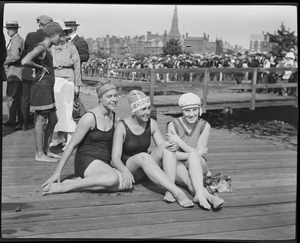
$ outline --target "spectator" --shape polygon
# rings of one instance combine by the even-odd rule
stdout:
[[[23,116],[21,110],[22,83],[22,79],[21,76],[22,72],[21,57],[24,47],[24,40],[18,33],[19,25],[17,20],[13,20],[11,21],[6,21],[6,26],[3,27],[7,29],[7,34],[9,35],[10,39],[9,43],[7,47],[7,53],[6,58],[4,62],[4,65],[6,69],[7,85],[6,96],[6,101],[8,106],[9,112],[9,119],[2,124],[5,126],[12,126],[16,127],[19,124],[23,124]]]
[[[89,59],[89,50],[87,42],[85,41],[83,37],[79,37],[77,33],[77,29],[79,25],[80,24],[77,24],[75,19],[71,19],[69,20],[64,20],[65,25],[66,27],[70,27],[71,29],[70,34],[69,32],[70,41],[73,42],[78,51],[80,58],[80,60],[81,66],[83,62],[87,62]]]
[[[24,66],[23,69],[22,73],[23,87],[21,107],[23,118],[23,124],[19,124],[17,128],[17,129],[21,129],[25,132],[28,128],[30,111],[30,89],[33,82],[35,76],[34,69],[26,66]],[[43,29],[46,24],[53,21],[51,17],[45,15],[41,15],[36,18],[37,23],[39,27],[39,28],[36,32],[32,32],[28,33],[25,39],[23,55],[22,54],[23,58],[25,56],[34,49],[36,45],[44,40],[44,38]]]
[[[22,63],[24,66],[28,66],[32,68],[35,68],[36,76],[31,87],[30,94],[31,92],[30,103],[31,109],[35,111],[36,120],[35,123],[35,135],[36,151],[35,160],[39,162],[56,162],[60,157],[50,151],[50,142],[52,138],[53,130],[57,122],[54,94],[54,90],[53,89],[55,80],[52,54],[49,51],[52,45],[58,45],[60,39],[63,34],[63,30],[59,24],[55,22],[50,22],[44,26],[43,30],[44,36],[44,40],[40,43],[30,52],[23,58]]]
[[[53,45],[51,49],[53,57],[53,62],[55,74],[55,79],[54,90],[55,100],[57,111],[58,121],[54,129],[54,132],[57,132],[57,137],[52,140],[50,146],[56,146],[61,143],[65,143],[65,146],[70,142],[72,134],[76,128],[76,124],[72,117],[74,98],[74,94],[78,96],[79,88],[82,84],[81,77],[80,62],[80,58],[77,50],[74,44],[66,41],[67,32],[70,30],[70,27],[66,27],[62,19],[55,22],[57,22],[61,25],[64,31],[64,34],[57,46]],[[64,134],[67,133],[67,139],[66,144]]]

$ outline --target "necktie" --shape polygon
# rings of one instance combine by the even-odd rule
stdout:
[[[7,49],[9,49],[11,42],[11,38],[7,46]]]

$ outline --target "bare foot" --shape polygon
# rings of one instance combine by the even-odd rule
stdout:
[[[49,151],[48,153],[47,151],[47,156],[51,157],[52,158],[59,159],[62,157],[60,155],[54,154],[54,153]]]
[[[35,159],[35,161],[38,162],[44,162],[51,163],[58,162],[58,159],[52,158],[44,154],[41,156],[37,156],[36,154]]]
[[[43,188],[43,196],[51,194],[63,193],[67,192],[66,191],[64,183],[51,183],[49,184]]]
[[[200,193],[202,194],[199,194],[195,195],[194,199],[192,200],[196,203],[200,205],[199,206],[203,207],[204,209],[209,210],[211,209],[211,206],[204,195],[205,194]]]
[[[176,195],[174,195],[177,201],[181,206],[186,208],[189,207],[193,207],[194,205],[193,201],[192,201],[187,197],[183,191],[181,191]]]
[[[224,200],[216,196],[212,195],[210,199],[208,199],[214,209],[218,209],[222,208],[223,204],[224,204]]]
[[[165,194],[164,199],[163,200],[169,203],[174,203],[176,200],[173,196],[168,190]]]
[[[214,209],[219,209],[223,206],[224,202],[225,201],[217,196],[213,195],[212,194],[208,192],[206,188],[204,188],[204,194],[207,199],[210,203]]]

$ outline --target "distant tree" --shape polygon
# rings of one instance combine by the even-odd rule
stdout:
[[[278,30],[277,29],[277,34],[272,34],[268,33],[269,37],[270,37],[269,42],[273,43],[272,44],[272,53],[277,56],[284,56],[286,52],[289,52],[293,47],[293,49],[297,49],[297,42],[298,42],[297,38],[294,34],[294,30],[293,32],[287,31],[283,23],[282,24],[280,27],[282,29]]]
[[[134,55],[134,59],[139,60],[143,60],[146,58],[144,57],[148,57],[151,55],[147,53],[138,53]]]
[[[181,46],[178,39],[175,39],[173,38],[169,40],[166,44],[166,46],[162,47],[163,54],[166,55],[178,55],[183,53],[182,50]]]
[[[94,55],[98,58],[105,59],[109,57],[110,57],[110,55],[105,53],[104,52],[100,50],[101,51],[94,52]]]

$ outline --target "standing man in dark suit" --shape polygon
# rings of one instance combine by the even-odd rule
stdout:
[[[77,24],[75,19],[71,19],[69,20],[64,20],[65,26],[71,28],[68,35],[70,37],[70,41],[73,42],[78,51],[80,58],[80,62],[81,66],[80,70],[82,73],[82,64],[83,62],[87,62],[89,58],[89,50],[88,45],[84,38],[83,37],[79,37],[77,33],[77,26],[78,28],[79,24]],[[79,88],[75,86],[75,92],[78,96],[79,92]]]
[[[24,47],[24,40],[18,33],[19,26],[18,21],[13,20],[11,21],[6,21],[6,26],[3,27],[7,29],[7,34],[11,37],[7,47],[7,56],[4,63],[4,66],[6,70],[7,83],[6,96],[6,101],[8,106],[9,112],[9,119],[2,124],[5,126],[15,126],[23,122],[23,117],[21,111],[22,80],[21,77],[22,72],[21,57]]]
[[[23,69],[22,75],[23,83],[23,87],[22,98],[21,109],[24,120],[23,124],[19,124],[16,128],[17,129],[21,129],[24,131],[28,129],[29,118],[30,110],[30,89],[35,76],[34,69],[26,66],[24,66]],[[46,24],[53,21],[54,20],[50,17],[45,15],[42,15],[36,18],[36,19],[38,26],[39,24],[39,28],[36,32],[32,32],[28,33],[25,39],[25,40],[23,55],[21,56],[25,57],[29,52],[33,50],[36,45],[37,44],[43,41],[44,39],[43,29]]]

